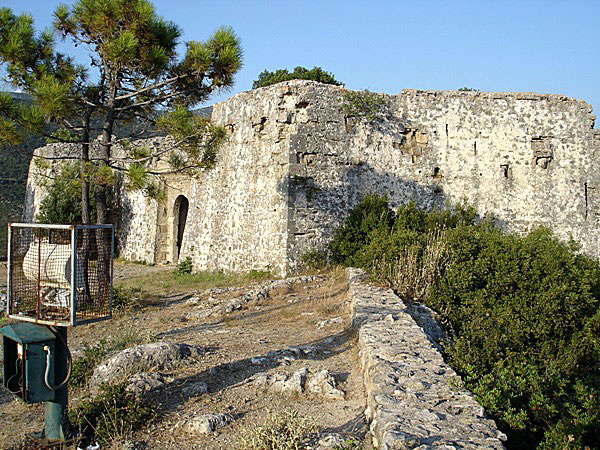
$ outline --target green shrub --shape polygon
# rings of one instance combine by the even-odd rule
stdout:
[[[175,270],[175,274],[179,276],[187,275],[191,274],[193,269],[193,265],[191,257],[187,256],[185,259],[178,264]]]
[[[52,181],[48,188],[48,192],[40,204],[40,209],[36,217],[37,223],[63,224],[82,223],[81,214],[81,196],[80,165],[76,163],[63,164],[60,171]],[[91,208],[94,209],[94,192],[91,188],[90,197],[92,203]]]
[[[338,86],[342,84],[334,78],[333,74],[325,71],[319,67],[314,67],[310,70],[300,66],[295,68],[293,72],[289,73],[287,69],[279,69],[274,72],[270,72],[266,70],[259,74],[258,79],[253,82],[252,89],[264,87],[284,81],[296,79],[311,80],[327,84],[338,85]]]
[[[95,398],[81,402],[76,408],[70,410],[69,417],[72,423],[78,428],[81,438],[90,442],[97,442],[103,447],[122,442],[133,432],[147,425],[156,415],[154,404],[138,398],[133,394],[125,390],[125,384],[118,385],[102,385],[98,394]]]
[[[301,261],[304,267],[310,270],[323,270],[327,265],[327,257],[324,251],[315,250],[311,250],[301,255]]]
[[[487,410],[495,416],[511,438],[529,448],[544,441],[557,442],[571,436],[573,441],[594,447],[600,445],[600,414],[597,399],[600,393],[600,317],[599,309],[600,273],[598,262],[576,254],[573,247],[561,243],[542,227],[522,237],[491,229],[464,227],[451,232],[448,237],[452,260],[437,288],[432,291],[427,303],[444,317],[454,343],[447,349],[450,362],[464,377],[466,387],[474,392]]]
[[[329,247],[333,261],[348,266],[362,266],[364,250],[368,247],[372,235],[376,233],[387,234],[392,228],[394,220],[394,212],[390,209],[387,197],[370,194],[352,210],[342,226],[337,230]]]
[[[366,90],[364,91],[349,91],[344,93],[341,107],[341,111],[346,115],[352,117],[363,118],[370,122],[374,121],[378,119],[383,119],[387,104],[383,95],[377,94]]]
[[[463,376],[464,386],[471,390],[509,438],[508,445],[512,448],[600,448],[600,262],[578,254],[575,245],[561,243],[546,229],[540,228],[523,236],[505,233],[486,220],[477,223],[474,208],[460,206],[451,210],[421,211],[413,203],[400,207],[390,228],[386,220],[377,220],[388,205],[384,197],[372,197],[353,210],[344,225],[337,230],[332,245],[341,263],[360,265],[369,270],[372,276],[389,284],[402,296],[423,301],[437,312],[448,332],[449,340],[445,349],[447,361]]]

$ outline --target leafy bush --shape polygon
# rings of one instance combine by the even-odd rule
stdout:
[[[337,230],[329,247],[333,261],[349,266],[361,266],[363,261],[363,253],[368,246],[372,236],[376,233],[384,235],[391,231],[394,221],[394,213],[389,206],[387,197],[368,194],[350,213],[343,225]]]
[[[472,391],[509,437],[508,445],[513,448],[600,448],[600,262],[578,254],[575,245],[561,243],[547,229],[539,228],[524,236],[506,233],[494,227],[491,221],[476,222],[475,210],[460,205],[453,211],[421,211],[412,203],[399,208],[390,227],[389,217],[393,217],[385,197],[371,196],[353,210],[343,226],[336,233],[331,246],[341,263],[362,265],[377,278],[390,284],[404,297],[420,299],[437,311],[446,327],[450,340],[445,349],[447,360],[463,377],[465,386]]]
[[[64,224],[81,223],[81,197],[80,164],[72,163],[74,164],[64,164],[59,172],[49,186],[47,195],[43,199],[40,205],[40,210],[36,217],[37,223]],[[91,189],[90,196],[91,200],[95,197]],[[92,200],[92,208],[95,206]]]
[[[304,267],[310,270],[323,270],[327,265],[327,258],[325,252],[316,250],[311,250],[301,255],[301,261]]]
[[[83,401],[80,405],[69,412],[70,421],[79,429],[80,437],[89,442],[98,442],[102,447],[117,443],[122,442],[133,432],[147,425],[156,415],[154,405],[138,398],[133,394],[125,390],[125,384],[118,385],[104,385],[100,387],[99,393],[95,398]]]
[[[570,448],[576,448],[575,443],[596,447],[600,445],[600,312],[600,268],[598,262],[575,253],[573,246],[562,244],[546,229],[540,228],[523,237],[503,233],[498,230],[464,227],[448,234],[452,260],[436,289],[432,290],[428,304],[443,315],[453,339],[453,345],[447,348],[450,363],[464,375],[465,385],[476,394],[486,409],[496,417],[514,440],[529,448],[542,442],[551,447],[557,442],[570,438]]]
[[[175,270],[175,274],[178,276],[188,275],[192,273],[193,267],[193,265],[191,257],[187,256],[185,259],[178,264]]]
[[[256,425],[243,431],[239,446],[240,450],[268,450],[272,449],[285,450],[298,450],[306,448],[306,443],[317,428],[315,423],[307,419],[299,417],[297,411],[287,411],[282,413],[270,413],[264,423],[260,425]]]
[[[383,118],[383,114],[385,110],[386,104],[385,98],[381,95],[366,90],[364,91],[349,91],[344,93],[342,106],[341,107],[342,112],[348,116],[363,118],[370,122]]]
[[[279,69],[274,72],[270,72],[266,70],[259,74],[258,79],[253,82],[252,89],[264,87],[281,82],[295,79],[312,80],[322,83],[335,85],[339,86],[343,83],[337,81],[331,73],[325,71],[319,67],[314,67],[310,70],[300,66],[297,66],[291,74],[287,69]]]

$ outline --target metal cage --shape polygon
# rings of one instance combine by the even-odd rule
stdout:
[[[112,225],[57,225],[12,223],[8,225],[8,274],[7,278],[8,306],[8,314],[11,318],[43,324],[63,326],[74,326],[112,318],[112,286],[113,274],[114,230]]]

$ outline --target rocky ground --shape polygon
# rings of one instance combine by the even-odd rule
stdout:
[[[347,280],[341,272],[300,277],[284,280],[269,280],[243,287],[225,287],[202,289],[170,287],[168,291],[143,301],[141,306],[115,314],[112,320],[69,329],[69,343],[75,358],[81,357],[83,347],[93,345],[101,340],[127,342],[129,348],[121,353],[115,351],[96,369],[88,387],[70,390],[71,407],[93,395],[100,382],[121,379],[129,380],[129,388],[144,398],[158,403],[158,415],[144,429],[126,438],[129,448],[194,449],[236,449],[250,427],[263,422],[270,413],[295,411],[313,422],[318,429],[310,448],[332,448],[351,439],[361,444],[357,448],[370,448],[364,416],[365,398],[354,335],[349,331],[346,300]],[[24,405],[2,390],[0,394],[0,448],[17,446],[24,432],[42,429],[43,409],[41,405]],[[143,284],[171,268],[126,264],[116,264],[116,285],[145,276]]]

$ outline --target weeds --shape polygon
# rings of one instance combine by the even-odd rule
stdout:
[[[356,440],[352,439],[347,439],[341,444],[336,445],[333,449],[334,450],[358,450],[359,448],[359,444]]]
[[[310,438],[317,430],[317,426],[312,420],[300,417],[296,411],[291,410],[279,413],[275,412],[269,413],[265,422],[261,425],[254,425],[242,431],[240,442],[239,450],[269,450],[273,449],[284,450],[298,450],[303,449]]]
[[[124,441],[133,432],[145,426],[156,417],[155,406],[140,399],[133,394],[125,390],[125,384],[111,386],[105,385],[101,386],[99,393],[94,399],[83,401],[80,405],[69,412],[69,417],[72,423],[77,427],[82,438],[89,442],[97,442],[103,447],[108,447],[113,444],[117,444]]]
[[[72,370],[71,377],[69,383],[71,387],[80,387],[85,386],[91,377],[95,368],[105,359],[108,354],[114,351],[119,351],[129,347],[137,342],[137,338],[130,334],[126,334],[110,342],[103,339],[91,346],[85,345],[83,349],[83,356],[74,360]]]
[[[308,270],[319,271],[326,269],[328,265],[327,258],[325,251],[314,250],[310,250],[301,255],[301,262]]]
[[[178,264],[175,270],[175,274],[178,276],[182,276],[191,274],[193,269],[193,265],[191,257],[187,256],[185,259]]]
[[[112,302],[113,310],[118,311],[135,308],[142,305],[142,301],[146,296],[141,288],[133,287],[128,288],[120,286],[115,286],[113,289],[113,297]]]

